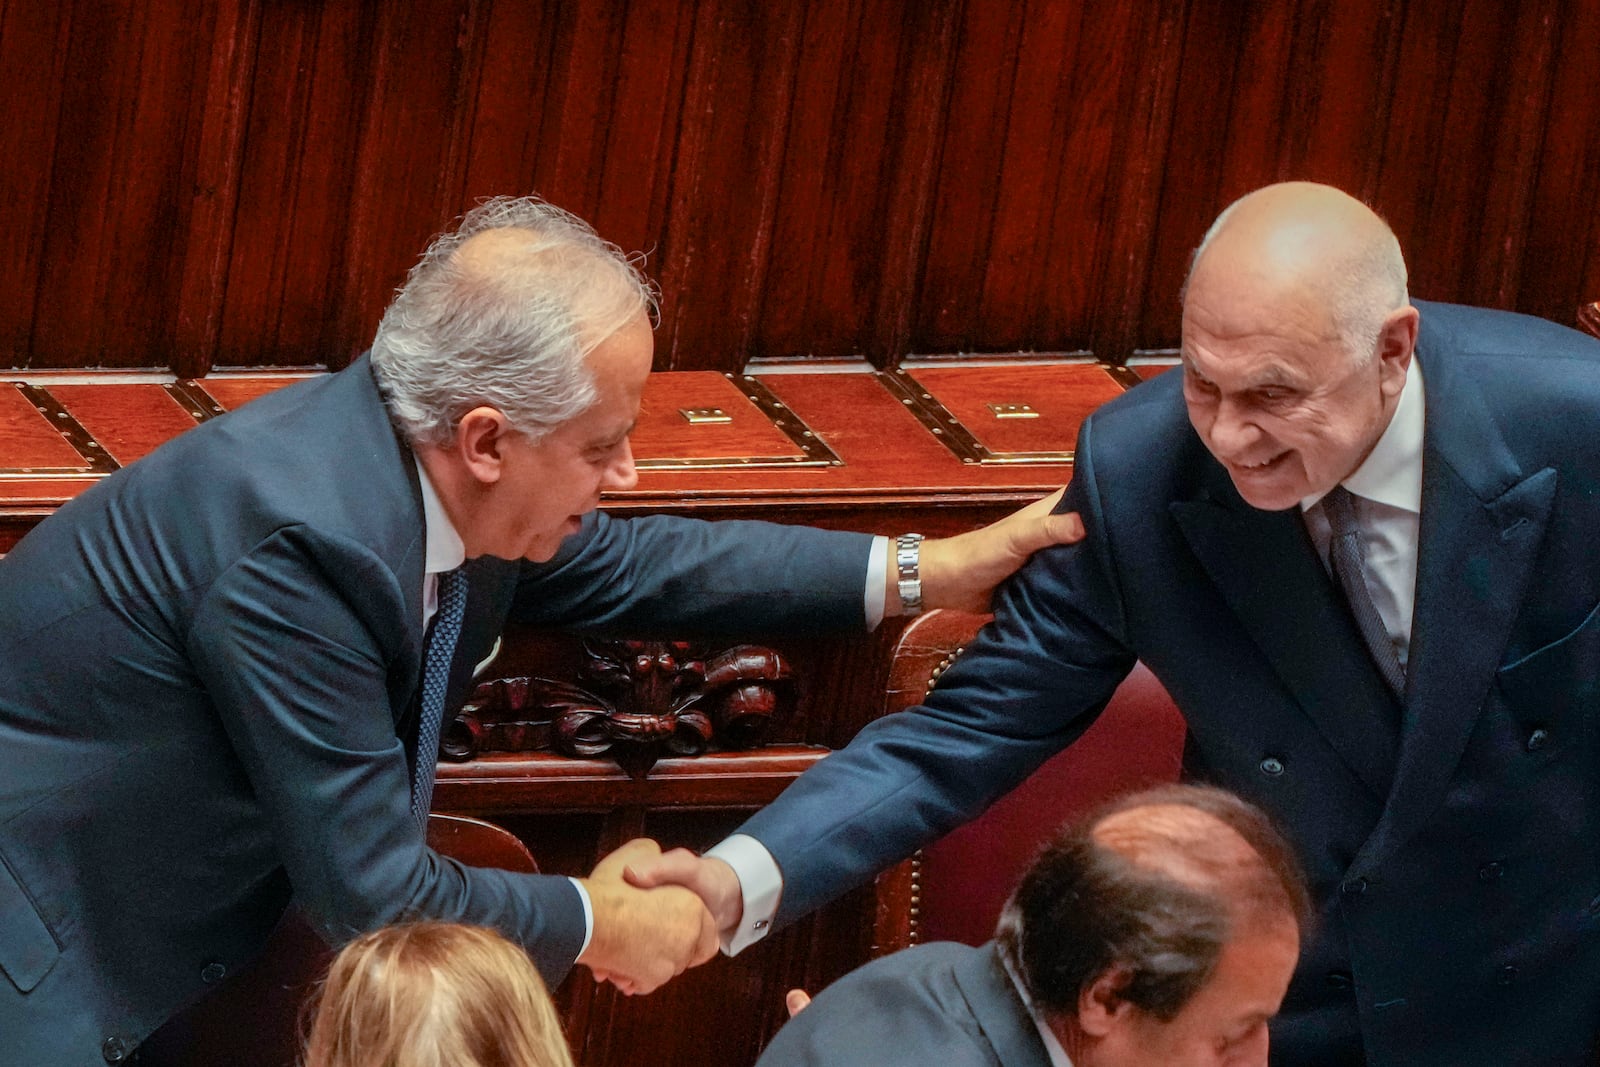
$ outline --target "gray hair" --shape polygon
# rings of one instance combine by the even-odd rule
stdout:
[[[1170,1021],[1212,977],[1225,944],[1252,927],[1287,918],[1304,934],[1311,923],[1310,895],[1292,849],[1262,812],[1230,793],[1210,787],[1173,785],[1128,795],[1062,831],[1039,855],[1024,875],[1001,916],[995,935],[1036,1008],[1053,1016],[1075,1016],[1081,993],[1114,968],[1123,972],[1118,996],[1161,1021]],[[1109,834],[1099,832],[1111,819],[1134,813]]]
[[[535,197],[498,197],[468,212],[454,230],[436,238],[413,268],[382,317],[371,350],[372,367],[393,419],[411,443],[442,445],[452,441],[458,419],[478,405],[499,409],[516,429],[534,441],[594,403],[596,391],[586,356],[642,313],[656,311],[655,293],[632,259],[575,216]],[[488,264],[461,254],[462,246],[473,237],[490,230],[506,231],[510,240]]]
[[[1390,313],[1409,304],[1408,271],[1398,239],[1386,222],[1374,212],[1380,231],[1367,240],[1343,242],[1345,246],[1317,266],[1316,277],[1326,288],[1329,313],[1340,341],[1357,365],[1363,365],[1375,358],[1377,341],[1384,321]],[[1248,194],[1227,206],[1210,226],[1191,256],[1188,273],[1180,290],[1180,303],[1185,300],[1195,267],[1236,210],[1254,194]]]

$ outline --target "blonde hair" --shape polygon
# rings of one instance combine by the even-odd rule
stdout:
[[[305,1067],[574,1067],[549,993],[525,952],[490,929],[445,923],[417,923],[387,927],[355,939],[338,954],[312,1007],[316,1013],[306,1040]]]

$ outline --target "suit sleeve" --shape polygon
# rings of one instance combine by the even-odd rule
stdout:
[[[976,815],[1086,730],[1135,662],[1123,636],[1123,615],[1105,517],[1094,481],[1091,418],[1080,433],[1074,478],[1060,507],[1081,514],[1089,536],[1081,544],[1048,549],[1035,556],[997,595],[995,619],[945,674],[925,705],[872,722],[845,748],[819,764],[738,830],[765,844],[784,874],[784,893],[776,918],[780,924],[808,913]]]
[[[871,536],[752,521],[703,521],[667,516],[620,519],[595,511],[549,564],[524,564],[511,614],[524,622],[622,635],[686,637],[858,629],[864,624],[864,595]]]
[[[586,926],[578,892],[567,879],[465,867],[426,848],[422,830],[409,813],[410,776],[406,756],[396,734],[388,674],[405,631],[395,623],[403,598],[392,573],[361,545],[329,543],[295,527],[273,534],[219,577],[202,596],[187,638],[192,665],[208,692],[257,798],[300,904],[321,934],[335,944],[380,925],[415,917],[493,925],[526,947],[548,981],[559,981],[579,953]]]

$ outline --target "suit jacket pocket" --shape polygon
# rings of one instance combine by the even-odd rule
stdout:
[[[28,993],[45,977],[60,956],[60,948],[5,860],[0,855],[0,968],[21,993]]]
[[[1497,672],[1497,686],[1510,711],[1529,730],[1546,730],[1552,749],[1565,748],[1589,736],[1593,709],[1600,705],[1600,605],[1595,606],[1580,625],[1570,633],[1505,666]]]

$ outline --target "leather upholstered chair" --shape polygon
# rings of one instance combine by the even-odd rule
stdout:
[[[919,942],[943,940],[980,944],[989,939],[1000,910],[1020,874],[1052,831],[1068,817],[1118,794],[1179,778],[1185,734],[1182,718],[1165,690],[1141,663],[1117,691],[1101,716],[1077,742],[1051,759],[1019,787],[996,803],[984,814],[879,877],[873,954],[882,955]],[[894,652],[884,712],[893,713],[919,703],[988,617],[935,610],[914,620],[904,631]]]

